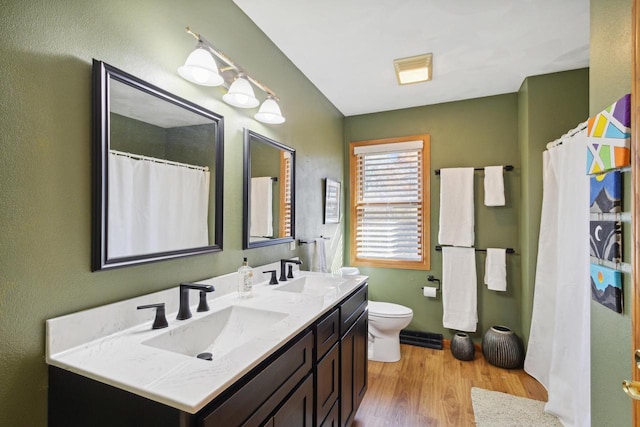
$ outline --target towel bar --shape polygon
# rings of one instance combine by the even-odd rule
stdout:
[[[506,248],[506,253],[509,254],[515,254],[515,250],[512,248]],[[438,245],[434,247],[436,251],[442,251],[442,246]],[[486,249],[482,249],[474,248],[476,252],[485,252],[488,250]]]
[[[300,245],[305,244],[310,244],[315,243],[315,239],[299,239],[298,241]],[[330,240],[330,237],[321,236],[318,237],[325,240]]]
[[[514,168],[514,166],[512,165],[505,165],[504,168],[505,171],[512,171]],[[480,168],[474,168],[474,171],[482,171],[486,168],[482,167]],[[436,169],[434,172],[435,172],[435,175],[440,175],[440,169]]]

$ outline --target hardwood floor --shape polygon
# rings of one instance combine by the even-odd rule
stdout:
[[[449,426],[462,427],[475,425],[470,392],[473,386],[533,399],[546,401],[547,397],[546,389],[522,370],[507,370],[495,367],[485,361],[481,352],[476,349],[475,360],[466,362],[455,359],[448,348],[437,350],[401,344],[402,357],[401,361],[394,363],[369,362],[368,390],[353,423],[353,427],[374,427],[385,426],[402,427],[425,426]]]

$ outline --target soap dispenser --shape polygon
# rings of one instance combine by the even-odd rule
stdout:
[[[247,258],[244,257],[242,266],[238,270],[238,291],[241,298],[245,298],[250,296],[252,290],[253,280],[253,270],[248,264]]]

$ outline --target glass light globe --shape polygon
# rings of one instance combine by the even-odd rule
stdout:
[[[273,124],[279,124],[284,123],[285,119],[282,115],[278,104],[276,100],[270,97],[264,101],[255,117],[259,121],[264,123]]]
[[[256,107],[259,103],[258,99],[255,97],[253,89],[249,81],[244,76],[240,75],[231,85],[227,94],[223,95],[223,100],[230,105],[240,108],[251,108]]]
[[[178,72],[181,76],[187,80],[200,85],[209,86],[219,86],[225,81],[219,74],[215,60],[209,51],[202,47],[198,47],[189,55],[183,66],[179,67]]]

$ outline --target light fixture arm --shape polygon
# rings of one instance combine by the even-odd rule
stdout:
[[[272,90],[262,83],[251,76],[240,66],[218,49],[214,45],[199,34],[192,31],[190,27],[186,27],[186,32],[194,37],[198,42],[200,44],[205,47],[218,58],[238,73],[243,75],[255,86],[277,101],[280,101],[276,94]]]

